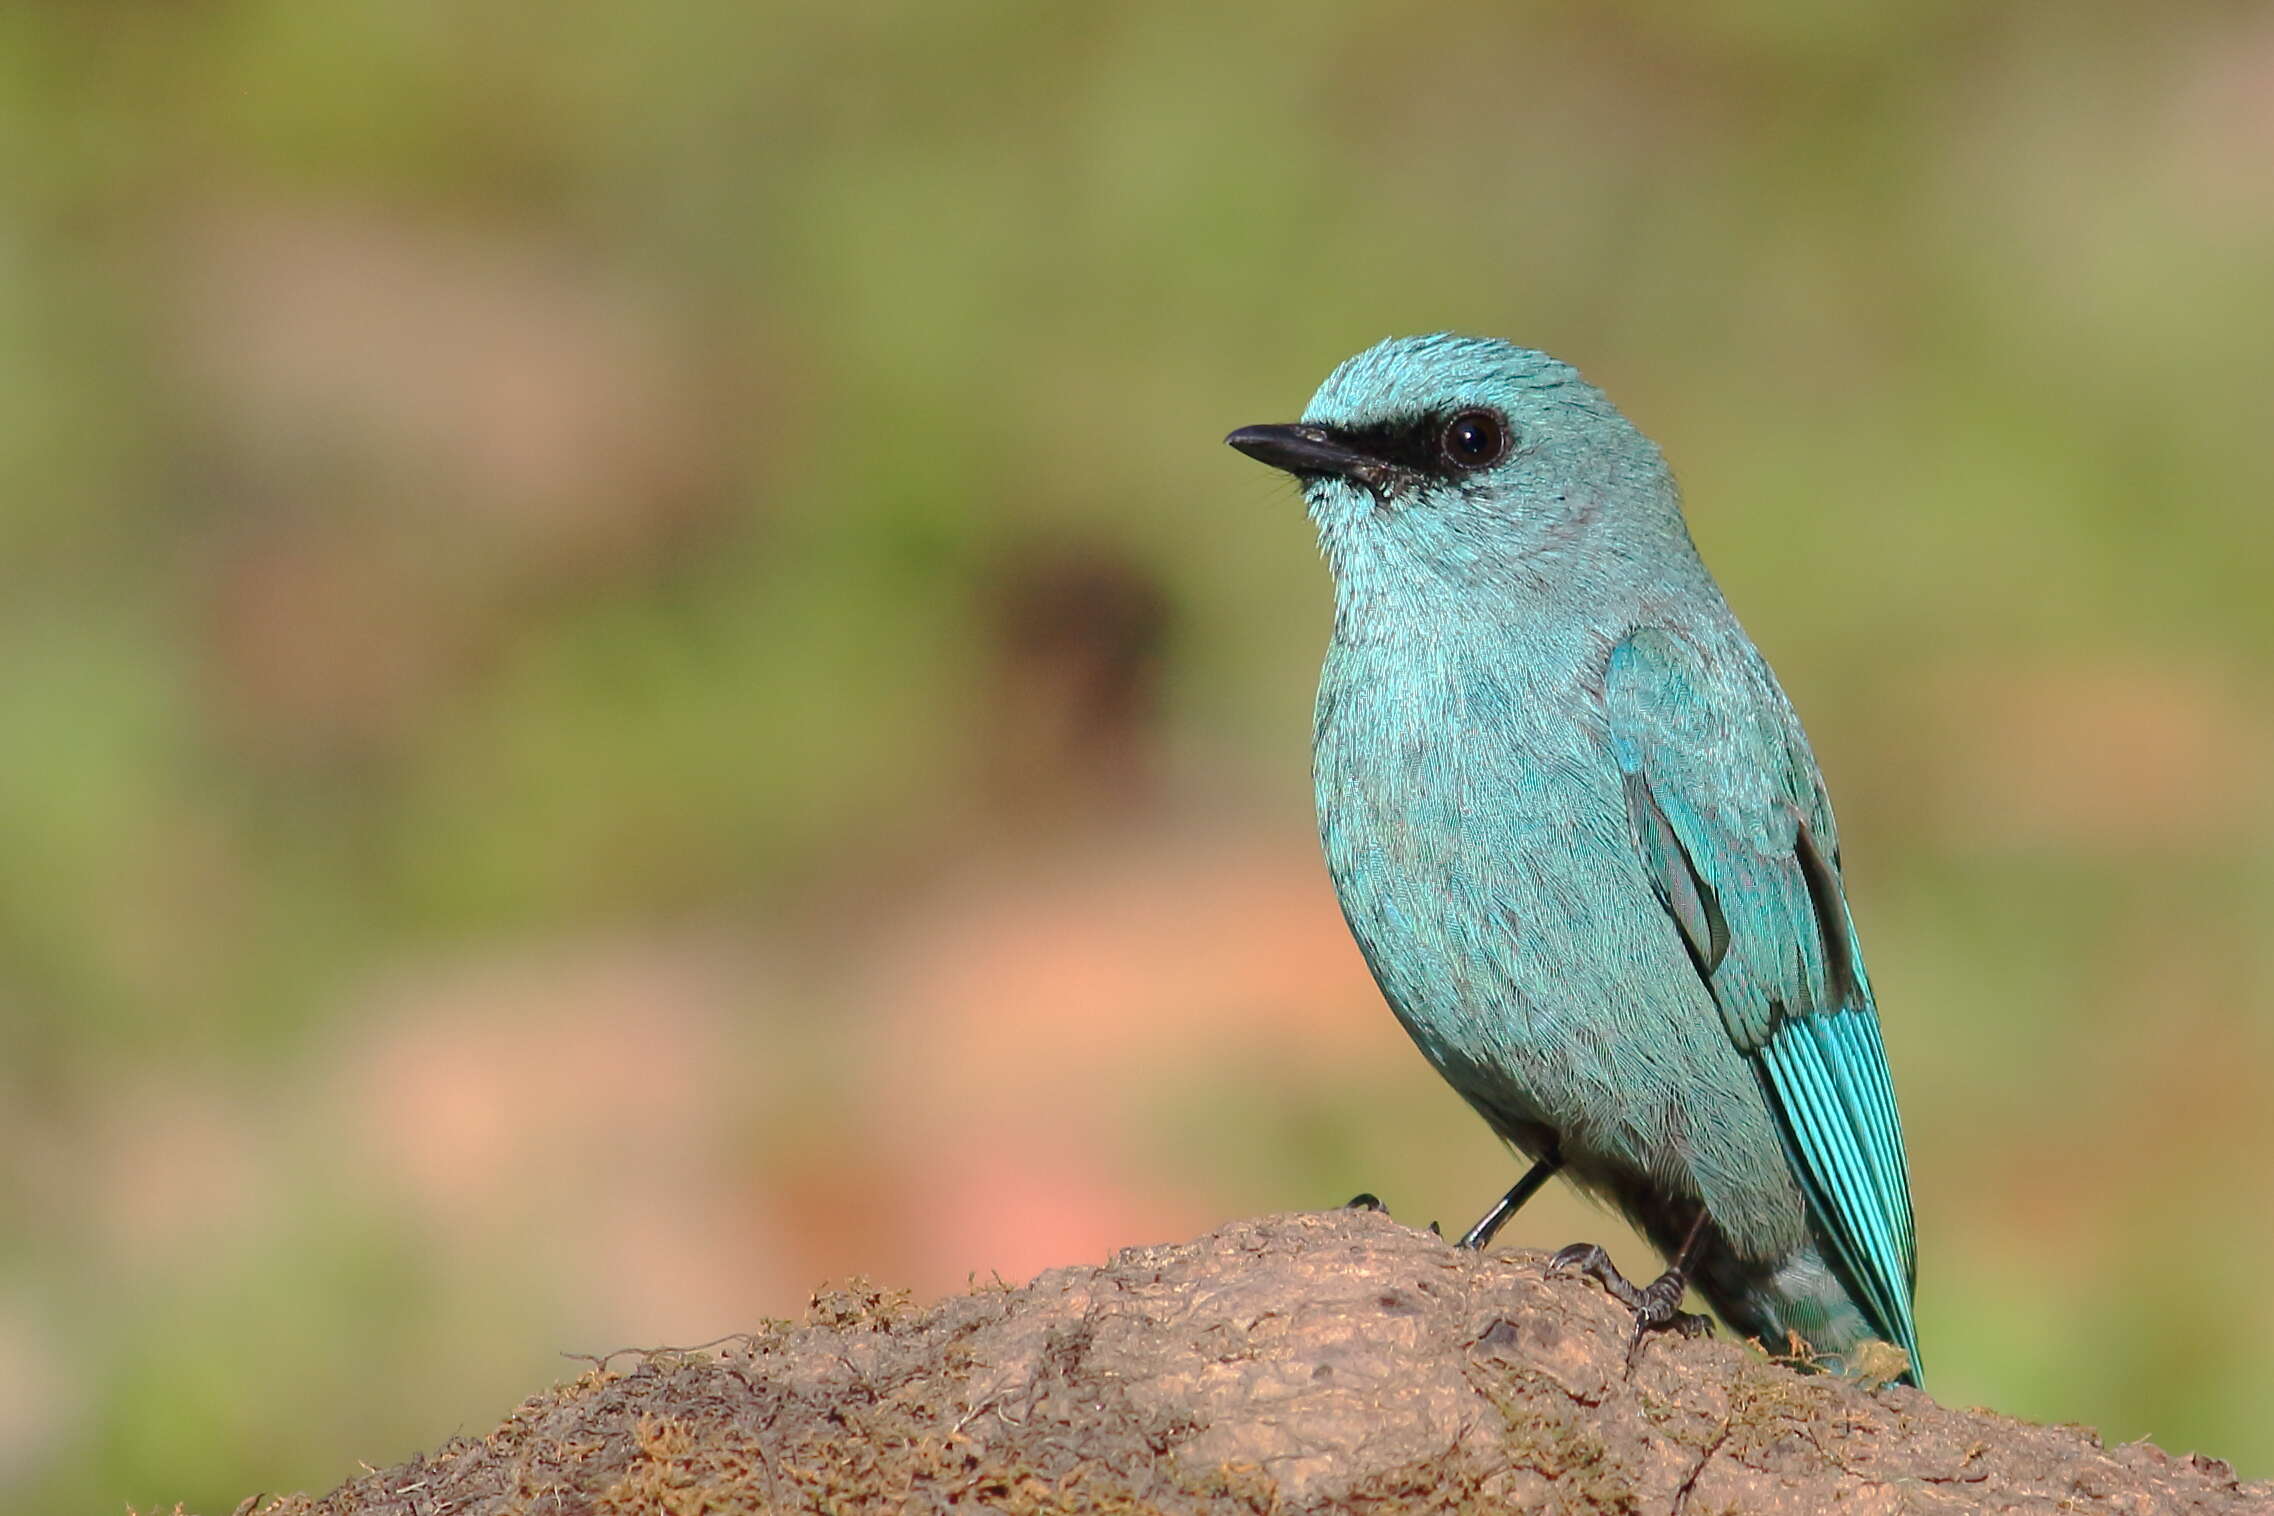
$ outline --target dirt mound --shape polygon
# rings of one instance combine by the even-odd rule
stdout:
[[[1628,1316],[1590,1282],[1545,1276],[1538,1253],[1467,1254],[1379,1213],[1339,1212],[1241,1221],[1187,1244],[1126,1250],[1105,1266],[1057,1269],[1020,1288],[984,1288],[922,1310],[865,1287],[819,1296],[804,1324],[779,1323],[717,1351],[620,1360],[524,1404],[498,1430],[355,1480],[321,1499],[289,1496],[259,1507],[264,1516],[426,1516],[901,1511],[1284,1513],[1312,1510],[1641,1512],[2274,1511],[2274,1486],[2239,1484],[2224,1464],[2139,1443],[2106,1450],[2090,1432],[1944,1408],[1915,1390],[1799,1373],[1735,1342],[1653,1338],[1631,1380],[1623,1370]]]

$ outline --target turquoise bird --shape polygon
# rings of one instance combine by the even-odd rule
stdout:
[[[1869,982],[1844,893],[1840,842],[1822,778],[1792,706],[1695,551],[1661,452],[1574,370],[1542,353],[1494,340],[1441,335],[1386,341],[1340,365],[1296,424],[1244,427],[1226,441],[1298,479],[1336,585],[1334,624],[1315,709],[1315,785],[1323,848],[1345,918],[1389,1004],[1429,1061],[1531,1167],[1461,1241],[1476,1248],[1558,1171],[1621,1210],[1670,1261],[1665,1275],[1637,1289],[1591,1244],[1563,1249],[1556,1265],[1588,1271],[1636,1312],[1634,1350],[1652,1328],[1704,1329],[1679,1307],[1692,1286],[1736,1332],[1837,1367],[1872,1339],[1900,1346],[1918,1383],[1913,1219],[1902,1133]]]

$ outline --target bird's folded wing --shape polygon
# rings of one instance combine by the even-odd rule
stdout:
[[[1833,821],[1820,779],[1789,707],[1758,663],[1709,670],[1702,654],[1670,633],[1646,627],[1614,648],[1604,683],[1610,735],[1624,781],[1635,839],[1650,877],[1738,1048],[1753,1059],[1808,1201],[1832,1244],[1834,1262],[1877,1330],[1918,1359],[1911,1310],[1915,1249],[1903,1143],[1874,1007],[1841,885]]]

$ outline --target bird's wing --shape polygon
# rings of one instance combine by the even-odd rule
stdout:
[[[1788,1156],[1852,1295],[1881,1335],[1918,1359],[1911,1311],[1916,1249],[1903,1142],[1870,988],[1845,902],[1832,813],[1800,727],[1765,666],[1747,654],[1745,666],[1713,669],[1697,649],[1665,631],[1644,627],[1614,647],[1605,677],[1606,709],[1636,842],[1648,873],[1738,1048],[1752,1059],[1785,1137]]]

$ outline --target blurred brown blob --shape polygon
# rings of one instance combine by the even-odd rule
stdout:
[[[621,277],[565,259],[557,245],[425,224],[372,207],[277,204],[217,208],[190,231],[180,304],[180,365],[198,387],[199,418],[254,472],[293,475],[303,484],[348,480],[367,470],[406,490],[391,502],[402,516],[445,522],[463,516],[519,553],[562,567],[602,568],[700,516],[716,479],[719,413],[705,397],[722,377],[668,317]]]
[[[611,271],[574,263],[549,244],[425,224],[372,207],[257,204],[215,207],[185,233],[175,305],[175,363],[191,450],[205,459],[213,557],[210,660],[229,729],[247,749],[286,762],[379,744],[470,673],[516,600],[560,586],[591,586],[645,574],[719,527],[742,385],[688,325]]]
[[[1033,821],[1122,813],[1150,797],[1159,720],[1159,691],[1170,620],[1168,597],[1150,573],[1127,558],[1099,547],[1033,547],[1010,558],[992,577],[995,659],[988,724],[987,784],[998,805]]]
[[[228,529],[219,546],[208,582],[206,697],[208,709],[239,750],[271,764],[299,768],[386,751],[471,670],[492,618],[481,597],[409,553],[403,526],[355,513],[330,518],[282,512]]]
[[[2251,706],[2211,675],[2166,663],[2084,662],[1984,667],[1972,660],[1930,680],[1938,808],[1949,831],[1995,847],[2064,843],[2093,847],[2164,849],[2234,841],[2239,818],[2256,814],[2269,754],[2267,725]]]

